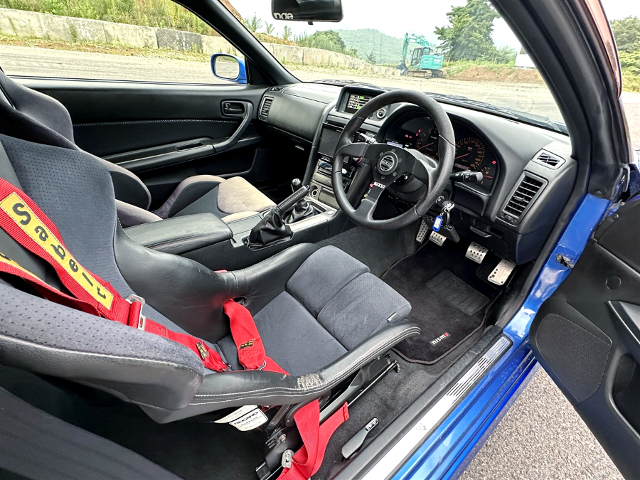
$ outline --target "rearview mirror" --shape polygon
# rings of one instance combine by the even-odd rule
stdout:
[[[274,19],[281,20],[317,22],[337,22],[341,21],[343,17],[343,13],[341,0],[272,0],[272,14]]]
[[[211,56],[211,69],[214,76],[223,80],[231,81],[236,83],[243,84],[247,84],[246,69],[245,64],[243,59],[233,55],[221,53],[216,53]]]

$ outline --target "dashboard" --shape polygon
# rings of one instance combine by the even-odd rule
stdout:
[[[493,185],[497,181],[500,167],[498,158],[493,150],[481,136],[469,127],[458,121],[452,121],[455,133],[456,143],[454,166],[454,171],[473,171],[482,173],[483,177],[482,181],[474,186],[486,192],[491,192]],[[385,142],[399,145],[403,147],[417,150],[438,160],[438,143],[439,135],[434,122],[429,117],[422,114],[414,114],[413,118],[408,119],[404,116],[390,126],[384,138]]]
[[[454,171],[473,171],[482,173],[481,182],[452,181],[442,193],[456,204],[450,221],[461,237],[476,242],[521,265],[536,258],[568,199],[577,175],[577,161],[571,157],[571,143],[566,135],[497,115],[437,99],[451,120],[456,140]],[[370,100],[386,90],[366,85],[301,84],[271,87],[264,94],[258,109],[260,126],[289,139],[298,148],[309,153],[303,182],[310,185],[311,198],[337,209],[331,178],[333,157],[341,132],[352,117]],[[414,105],[399,103],[382,107],[365,119],[353,141],[368,141],[385,142],[404,148],[417,150],[438,160],[439,135],[433,121],[425,111]],[[425,194],[425,186],[415,178],[403,176],[386,191],[392,209],[409,208]],[[343,165],[343,186],[352,205],[358,202],[366,192],[370,182],[358,175],[358,168],[348,158]]]

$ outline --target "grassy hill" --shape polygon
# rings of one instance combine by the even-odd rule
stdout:
[[[391,64],[399,64],[401,60],[403,39],[387,35],[376,29],[360,29],[356,30],[337,30],[346,45],[348,49],[355,48],[358,53],[358,57],[366,60],[372,53],[376,63]]]
[[[137,25],[168,28],[209,35],[218,35],[215,31],[191,12],[170,0],[41,0],[0,0],[0,7],[5,8],[33,11],[73,17],[93,19]],[[238,20],[242,20],[241,16],[228,0],[220,0]]]

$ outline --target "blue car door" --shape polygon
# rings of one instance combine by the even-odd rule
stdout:
[[[539,361],[570,401],[626,478],[637,478],[640,470],[640,349],[640,195],[629,200],[604,220],[589,240],[583,253],[575,265],[568,264],[572,272],[550,298],[544,302],[533,322],[530,333],[530,343]]]

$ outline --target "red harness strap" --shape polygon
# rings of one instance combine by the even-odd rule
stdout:
[[[251,370],[263,370],[287,374],[287,372],[277,365],[275,361],[268,357],[251,313],[243,306],[231,300],[224,303],[224,310],[229,318],[231,333],[237,348],[238,358],[241,365],[245,368]]]
[[[291,468],[283,470],[277,480],[307,480],[318,471],[322,463],[328,442],[337,428],[349,418],[347,403],[327,419],[320,426],[319,419],[319,402],[316,400],[303,407],[294,414],[294,418],[303,442],[303,447],[294,454]]]

